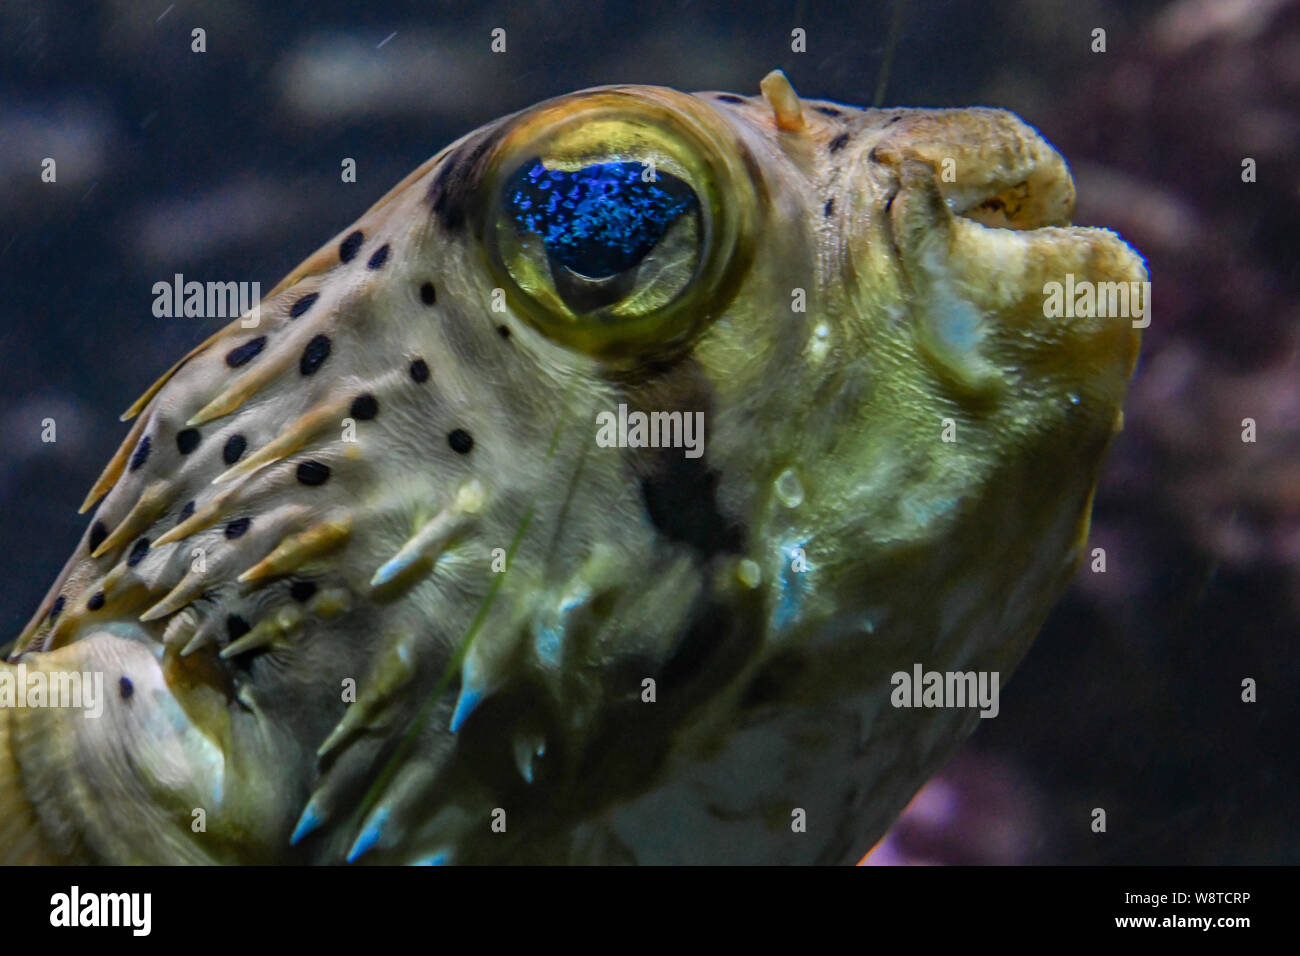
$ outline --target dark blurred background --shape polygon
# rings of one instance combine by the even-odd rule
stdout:
[[[1097,499],[1092,545],[1107,549],[1106,574],[1084,568],[1002,697],[1001,716],[982,725],[948,769],[923,790],[870,862],[1007,863],[1300,863],[1300,667],[1300,305],[1296,239],[1300,216],[1300,1],[1280,0],[913,0],[902,7],[884,105],[1010,107],[1040,129],[1070,159],[1080,193],[1076,222],[1114,227],[1149,258],[1155,304],[1126,417]],[[75,509],[127,430],[116,418],[164,368],[225,320],[154,319],[152,284],[180,272],[188,279],[261,281],[264,291],[442,145],[482,123],[551,95],[601,83],[632,82],[753,93],[767,70],[783,67],[801,94],[871,105],[892,35],[895,3],[696,3],[244,2],[2,0],[0,21],[0,645],[24,625],[85,528]],[[1092,807],[1107,809],[1107,833],[1090,831]],[[57,158],[57,183],[41,183],[41,160]],[[340,182],[342,158],[356,159],[357,183]],[[1258,703],[1241,702],[1244,677],[1258,681]],[[507,53],[490,52],[490,32],[507,30]],[[806,30],[807,53],[791,52],[790,30]],[[41,442],[42,419],[57,420],[57,443]],[[190,52],[193,28],[206,30],[207,53]],[[1257,421],[1258,441],[1240,441],[1245,417]],[[1242,159],[1255,159],[1256,182],[1242,182]],[[1094,28],[1106,30],[1106,53],[1092,51]]]

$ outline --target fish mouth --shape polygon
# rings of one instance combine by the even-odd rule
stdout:
[[[150,641],[97,628],[54,650],[20,655],[17,664],[0,662],[0,678],[11,690],[21,684],[21,701],[0,710],[0,863],[59,863],[82,859],[139,863],[267,862],[246,846],[246,829],[261,831],[253,845],[277,846],[293,814],[297,795],[270,771],[292,765],[298,754],[291,741],[270,729],[256,706],[230,707],[214,663],[201,654],[185,658]],[[131,793],[132,799],[105,802],[103,792]],[[38,685],[44,690],[40,701],[31,696]],[[206,832],[208,839],[194,841],[194,832]],[[201,818],[207,830],[193,826]]]
[[[1019,383],[1032,379],[1059,393],[1063,403],[1084,394],[1097,397],[1096,413],[1112,416],[1136,359],[1141,330],[1149,321],[1148,277],[1143,259],[1110,230],[1071,225],[1076,190],[1066,160],[1033,128],[1006,111],[980,108],[968,110],[916,110],[875,117],[875,143],[865,142],[854,180],[846,262],[852,282],[891,289],[909,305],[916,347],[952,394],[985,408],[1000,398],[1014,402]],[[1068,316],[1055,303],[1077,281],[1088,288],[1126,292],[1122,309]]]

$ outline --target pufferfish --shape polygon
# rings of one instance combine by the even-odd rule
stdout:
[[[1116,431],[1141,334],[1126,316],[1045,316],[1049,283],[1145,282],[1144,261],[1112,231],[1070,225],[1075,190],[1064,158],[1018,117],[996,109],[865,109],[799,98],[779,71],[753,96],[614,85],[552,99],[473,131],[432,158],[287,277],[256,308],[196,347],[127,411],[135,424],[85,501],[99,506],[81,542],[4,665],[5,673],[103,675],[102,715],[67,706],[0,709],[0,856],[7,862],[194,863],[820,863],[858,860],[980,720],[972,706],[897,707],[893,674],[925,671],[1010,674],[1081,559],[1100,462]]]

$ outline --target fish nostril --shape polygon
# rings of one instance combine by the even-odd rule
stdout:
[[[432,282],[425,281],[420,288],[420,296],[423,303],[432,307],[436,302],[436,290]]]

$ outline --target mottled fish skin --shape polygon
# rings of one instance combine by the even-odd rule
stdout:
[[[618,85],[564,96],[484,126],[439,153],[285,279],[263,302],[255,328],[237,320],[196,349],[139,402],[130,435],[86,503],[101,498],[87,533],[3,667],[103,673],[108,697],[97,720],[69,708],[0,709],[0,860],[31,862],[839,862],[859,859],[978,721],[976,709],[894,709],[890,674],[913,668],[1011,672],[1080,560],[1100,460],[1116,431],[1140,336],[1129,318],[1044,318],[1045,282],[1146,280],[1142,259],[1111,231],[1069,225],[1074,189],[1063,159],[1029,126],[1002,110],[862,109],[800,98],[776,72],[758,97]],[[675,216],[640,266],[560,294],[539,262],[536,236],[512,225],[501,205],[515,169],[536,158],[562,182],[595,164],[646,163],[692,188],[698,208]],[[704,451],[598,446],[598,414],[629,410],[703,412]]]

